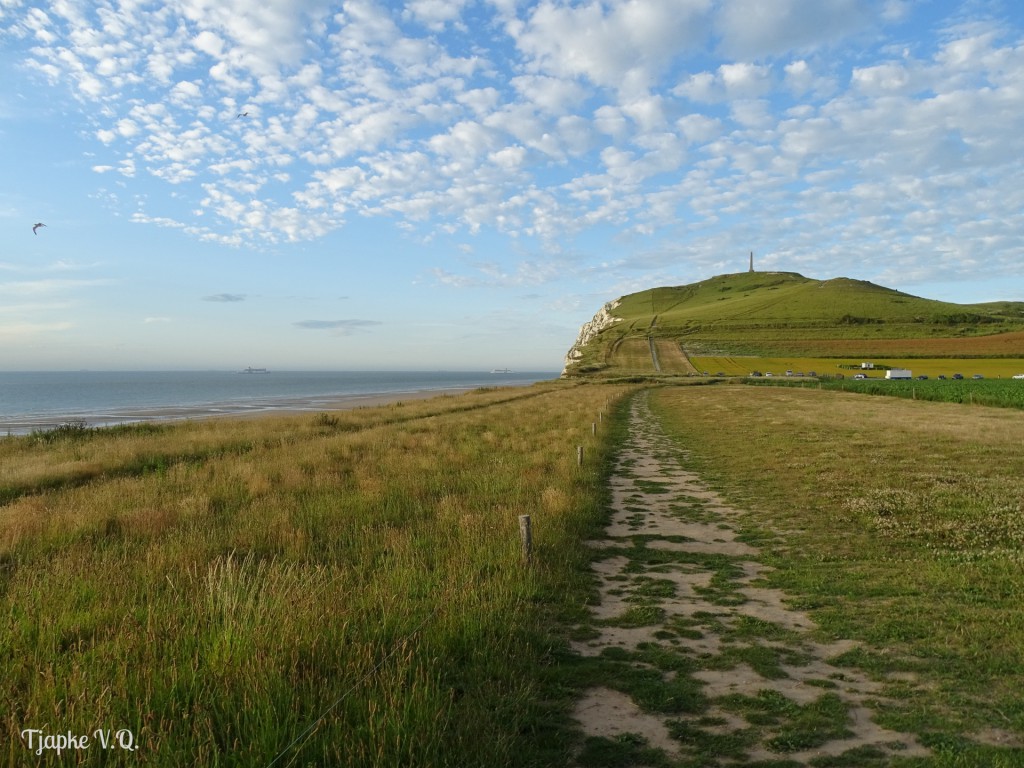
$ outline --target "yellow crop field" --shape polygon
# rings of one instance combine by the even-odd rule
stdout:
[[[1024,372],[1024,359],[1004,358],[892,358],[863,360],[859,359],[823,358],[721,356],[717,357],[691,357],[693,365],[699,370],[711,374],[722,373],[726,375],[748,375],[754,371],[783,375],[788,371],[798,374],[808,375],[813,372],[819,375],[852,374],[858,372],[841,366],[857,366],[868,361],[879,366],[910,369],[914,376],[926,375],[932,378],[942,375],[949,377],[958,372],[967,377],[977,374],[990,378],[1008,378]],[[870,376],[882,378],[885,370],[862,371]]]

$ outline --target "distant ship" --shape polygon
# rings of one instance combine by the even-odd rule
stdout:
[[[508,374],[512,372],[509,368],[501,368],[499,369],[494,369],[490,372],[493,374]]]
[[[248,367],[240,372],[246,374],[265,374],[269,373],[268,369],[264,368],[258,368]]]

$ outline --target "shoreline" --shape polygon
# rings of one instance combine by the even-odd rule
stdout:
[[[83,424],[88,428],[100,428],[139,423],[169,423],[197,419],[220,418],[255,418],[267,416],[329,411],[353,410],[359,408],[381,406],[403,401],[464,394],[478,388],[470,387],[414,390],[399,392],[325,395],[277,398],[251,403],[225,403],[110,410],[105,413],[71,413],[59,416],[26,416],[0,420],[0,436],[24,436],[39,431],[49,431],[66,424]],[[521,386],[505,384],[501,387]]]

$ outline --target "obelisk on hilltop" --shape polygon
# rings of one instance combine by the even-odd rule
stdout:
[[[753,273],[754,271],[753,260],[753,251],[750,252],[749,267],[749,272]]]

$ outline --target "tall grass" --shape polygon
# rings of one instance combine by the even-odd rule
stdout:
[[[591,426],[625,388],[550,383],[523,390],[491,390],[409,404],[316,416],[211,421],[142,429],[101,430],[40,440],[38,436],[0,440],[0,689],[0,711],[6,764],[486,766],[543,764],[568,748],[550,735],[568,707],[546,683],[545,664],[562,640],[551,632],[552,616],[583,604],[588,586],[580,540],[600,521],[605,438]],[[53,735],[129,731],[138,750],[103,749],[94,736],[87,749],[30,751],[22,734],[27,728]],[[518,542],[518,515],[531,514],[534,532],[534,562],[526,568]],[[577,466],[576,445],[585,445],[585,466]]]

